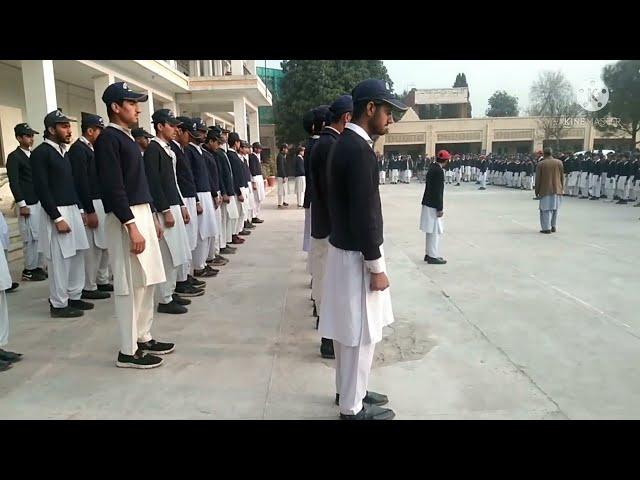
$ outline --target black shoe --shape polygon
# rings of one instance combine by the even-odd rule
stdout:
[[[448,262],[440,257],[436,258],[434,258],[427,255],[425,255],[424,260],[426,262],[429,264],[445,264]]]
[[[363,408],[358,414],[354,415],[348,415],[340,414],[340,420],[391,420],[395,417],[395,413],[390,409],[380,407],[376,405],[371,405],[363,404]]]
[[[552,233],[555,233],[557,231],[556,228],[557,227],[552,227],[551,230]]]
[[[145,355],[139,348],[134,355],[125,355],[119,352],[116,366],[122,368],[126,368],[149,369],[158,367],[163,363],[163,359],[153,355]]]
[[[283,201],[283,206],[287,207],[290,205],[288,203],[284,202]]]
[[[225,262],[225,264],[229,262],[229,259],[226,258],[220,255],[216,255],[215,259],[217,260],[221,260],[221,261]]]
[[[615,203],[619,204],[623,204],[623,205],[628,203],[628,200],[621,200],[623,199],[619,200],[619,201]]]
[[[459,181],[458,184],[457,182],[455,186],[460,186],[460,185]]]
[[[251,230],[257,228],[249,222],[245,222],[244,228],[247,229]]]
[[[226,255],[229,254],[235,254],[237,250],[237,248],[236,248],[228,246],[227,247],[220,249],[220,253],[222,253]]]
[[[35,269],[33,270],[23,270],[22,275],[22,280],[29,281],[43,281],[47,279],[47,278],[46,274]]]
[[[12,292],[16,290],[19,286],[19,283],[13,281],[11,287],[6,290],[6,292]]]
[[[138,342],[138,347],[142,352],[147,353],[158,355],[169,354],[175,350],[175,344],[171,343],[159,342],[153,339],[147,342]]]
[[[220,266],[224,266],[230,262],[226,259],[221,258],[223,257],[217,257],[213,259],[212,258],[211,262],[207,261],[207,263],[208,263],[215,267]]]
[[[78,310],[91,310],[94,308],[94,304],[80,300],[73,300],[69,299],[68,304],[68,306]]]
[[[480,187],[479,190],[486,190],[486,187]]]
[[[171,295],[173,300],[174,301],[180,305],[184,305],[185,306],[191,304],[191,300],[184,298],[179,295],[175,293]]]
[[[195,270],[194,273],[195,277],[202,278],[214,277],[218,274],[211,270],[207,270],[206,266],[204,269],[200,270]]]
[[[82,293],[81,298],[83,299],[98,300],[103,299],[107,299],[111,297],[110,293],[98,290],[91,291],[85,290],[83,290]]]
[[[550,234],[553,232],[550,230],[541,230],[540,233],[546,234]]]
[[[187,283],[194,287],[204,289],[207,285],[205,281],[202,281],[197,279],[189,274],[187,278],[186,282],[176,282],[179,283]]]
[[[599,200],[599,197],[591,197],[590,200]]]
[[[321,338],[321,345],[320,349],[321,357],[327,359],[335,359],[335,356],[333,342],[331,339]]]
[[[315,303],[314,301],[313,311],[313,315],[314,317],[318,317],[318,315],[317,308]]]
[[[245,229],[243,230],[242,231],[238,233],[238,235],[243,236],[247,236],[251,235],[251,232]]]
[[[12,363],[10,362],[0,360],[0,372],[3,371],[5,371],[11,368],[12,367]]]
[[[97,287],[98,291],[105,292],[113,292],[114,290],[114,288],[112,284],[104,284],[102,285],[98,284]]]
[[[207,259],[206,262],[206,264],[209,264],[213,262],[215,260],[213,259]]]
[[[365,397],[362,399],[363,403],[380,406],[384,405],[388,403],[388,397],[385,395],[370,391],[367,391]],[[335,400],[335,404],[339,406],[339,399],[340,395],[336,393]]]
[[[210,271],[217,275],[220,271],[220,270],[213,268],[207,265],[205,266],[205,270]]]
[[[252,219],[252,223],[257,224],[265,223],[264,222],[264,220],[260,219],[256,217],[255,217],[253,218]]]
[[[177,314],[183,314],[188,312],[188,309],[174,300],[167,304],[159,303],[157,310],[158,313]]]
[[[76,309],[69,306],[61,308],[57,308],[50,305],[50,314],[52,318],[72,318],[84,316],[84,311]]]
[[[179,295],[183,297],[196,297],[203,296],[205,292],[203,289],[195,287],[187,282],[181,282],[179,285],[177,282],[174,292]]]
[[[19,361],[22,360],[22,354],[13,352],[7,351],[0,349],[0,361],[8,362],[10,363],[14,363]]]

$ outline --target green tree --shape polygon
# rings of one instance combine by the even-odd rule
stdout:
[[[464,87],[468,87],[468,86],[465,73],[459,73],[456,77],[456,79],[453,85],[453,88]]]
[[[616,122],[597,123],[597,128],[603,132],[612,133],[624,132],[632,137],[631,147],[635,149],[639,142],[638,135],[640,128],[640,60],[623,60],[613,64],[603,67],[602,79],[609,90],[609,99],[607,105],[593,115],[597,120],[606,117],[613,117]]]
[[[511,96],[505,90],[495,92],[488,100],[489,107],[486,111],[486,115],[490,117],[497,117],[518,116],[519,112],[518,105],[518,101],[517,97]]]
[[[280,87],[280,94],[278,100],[274,102],[274,110],[276,129],[276,136],[279,142],[297,143],[303,140],[307,136],[302,127],[302,115],[310,109],[323,104],[329,104],[340,95],[350,93],[357,83],[368,78],[377,78],[387,81],[391,89],[393,84],[384,65],[381,60],[285,60],[281,64],[284,75]]]

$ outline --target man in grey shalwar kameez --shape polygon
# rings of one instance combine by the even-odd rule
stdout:
[[[549,234],[556,231],[556,225],[558,212],[561,202],[561,198],[564,188],[564,167],[562,161],[552,157],[552,148],[544,148],[544,159],[539,162],[536,169],[535,184],[535,190],[536,196],[540,199],[539,204],[541,229],[540,233]]]

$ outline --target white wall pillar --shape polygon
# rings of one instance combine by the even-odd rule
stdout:
[[[259,115],[257,110],[255,111],[250,111],[248,117],[249,115],[249,141],[252,143],[260,141],[259,122]]]
[[[109,122],[107,111],[107,107],[102,100],[102,96],[105,90],[110,84],[115,83],[115,79],[113,74],[106,75],[101,75],[93,78],[94,87],[95,107],[95,113],[101,116],[106,124]]]
[[[46,114],[57,109],[57,103],[54,72],[52,60],[23,60],[21,64],[26,107],[27,121],[31,127],[43,133],[44,125],[44,118]],[[36,135],[34,146],[42,141],[42,135]]]
[[[243,61],[241,60],[231,60],[231,74],[235,76],[241,76],[244,74],[243,65]]]
[[[246,108],[245,100],[243,96],[242,98],[234,100],[234,115],[235,131],[239,134],[241,139],[246,140],[247,138]]]
[[[246,60],[246,65],[248,69],[251,73],[252,75],[256,75],[256,60]]]
[[[213,60],[214,70],[214,75],[217,76],[222,76],[223,74],[223,64],[222,60]]]
[[[199,61],[197,60],[190,60],[189,63],[189,70],[190,76],[199,76],[201,75]]]
[[[144,93],[148,95],[148,101],[139,103],[140,108],[141,112],[139,118],[139,127],[143,128],[151,134],[155,134],[152,124],[151,116],[154,110],[153,103],[153,93],[150,91],[144,91]]]

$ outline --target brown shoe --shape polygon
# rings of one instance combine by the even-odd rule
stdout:
[[[232,244],[241,244],[245,243],[245,239],[240,238],[238,235],[233,235],[232,238]]]

